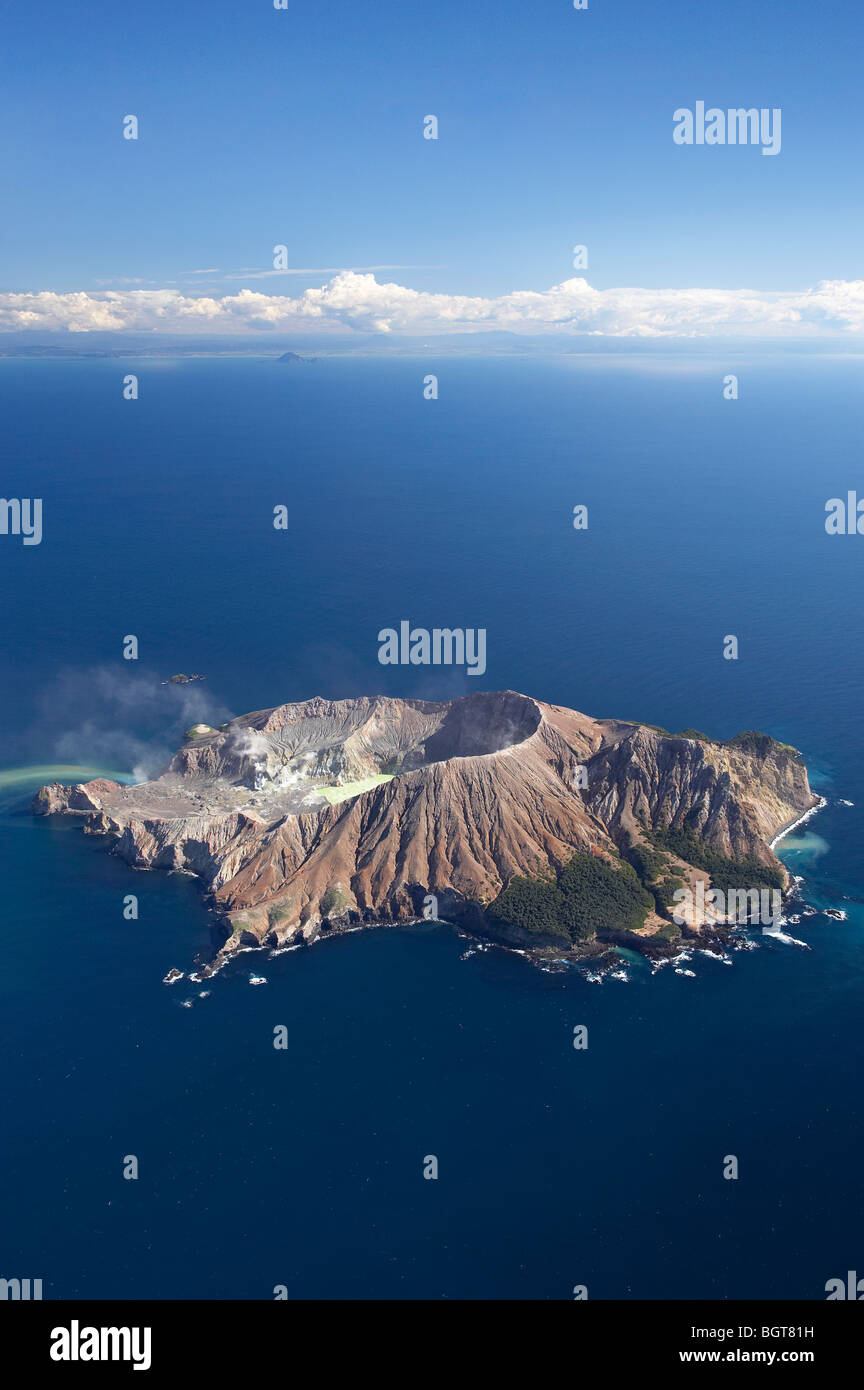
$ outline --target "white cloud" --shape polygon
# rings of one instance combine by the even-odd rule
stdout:
[[[219,297],[190,295],[175,289],[0,293],[0,330],[137,331],[233,334],[272,328],[284,331],[349,329],[368,332],[423,334],[500,330],[529,334],[564,333],[640,338],[737,336],[814,338],[864,332],[864,281],[823,281],[804,291],[765,292],[753,290],[618,288],[599,291],[578,277],[544,291],[516,291],[490,298],[417,291],[395,283],[378,283],[374,274],[345,271],[295,297],[264,293],[247,288]]]

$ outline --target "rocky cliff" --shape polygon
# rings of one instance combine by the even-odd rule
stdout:
[[[726,861],[762,865],[786,879],[768,841],[816,802],[798,753],[760,734],[718,744],[703,737],[673,736],[647,726],[586,715],[511,692],[475,694],[444,704],[380,697],[330,701],[318,698],[246,715],[216,730],[197,725],[164,773],[153,781],[129,787],[101,779],[80,786],[43,786],[33,802],[34,813],[81,815],[86,831],[113,837],[113,851],[137,868],[185,869],[200,876],[225,927],[225,952],[240,945],[310,940],[334,924],[406,920],[432,913],[496,935],[485,910],[515,878],[537,879],[564,868],[577,853],[620,865],[641,847],[657,855],[655,834],[683,832],[664,861],[681,882],[693,882],[693,863],[682,856],[692,842]],[[543,944],[543,938],[499,925],[497,935],[521,944]],[[644,929],[650,934],[663,918],[651,916]]]

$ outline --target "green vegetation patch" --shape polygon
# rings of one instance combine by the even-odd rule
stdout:
[[[749,730],[737,734],[724,742],[725,747],[735,748],[746,753],[754,755],[760,758],[764,758],[775,749],[782,749],[788,752],[798,753],[789,745],[780,743],[769,735],[753,730]]]
[[[351,905],[351,901],[338,884],[327,887],[320,901],[320,910],[323,917],[327,917],[342,912]]]
[[[674,904],[674,892],[686,886],[684,880],[672,871],[670,854],[654,845],[640,843],[632,846],[626,853],[627,859],[636,872],[644,888],[652,895],[656,912],[661,916],[667,916],[669,910]]]
[[[731,889],[768,888],[782,889],[784,884],[783,871],[778,867],[765,865],[754,859],[734,859],[723,856],[710,848],[693,832],[685,828],[662,827],[652,831],[646,829],[645,833],[655,845],[668,850],[692,866],[703,870],[710,875],[713,886],[724,891]]]
[[[535,935],[553,935],[569,942],[570,935],[563,923],[564,898],[554,882],[516,876],[486,911],[491,920],[517,928]]]
[[[681,930],[676,924],[669,922],[663,924],[652,936],[649,940],[660,940],[670,943],[679,939],[681,935]]]
[[[687,886],[683,878],[676,875],[672,875],[651,886],[650,890],[655,900],[655,904],[659,915],[663,915],[675,905],[675,893]]]
[[[536,878],[516,876],[486,911],[491,923],[500,923],[537,935],[550,935],[569,942],[580,942],[593,938],[600,929],[631,931],[641,927],[654,904],[651,895],[644,889],[634,868],[622,860],[615,866],[590,854],[577,853],[559,873]]]
[[[669,855],[650,845],[642,844],[635,844],[627,853],[628,860],[635,870],[642,882],[647,886],[656,880],[662,871],[670,862]]]
[[[764,759],[775,748],[800,756],[799,751],[790,745],[783,743],[764,733],[754,730],[743,731],[725,740],[714,738],[696,728],[689,728],[673,733],[663,727],[641,721],[619,721],[626,723],[636,723],[640,727],[649,729],[662,736],[672,738],[685,738],[721,747],[733,748]]]
[[[651,895],[646,891],[633,867],[624,860],[614,867],[601,858],[581,854],[574,856],[558,877],[558,885],[565,898],[563,921],[573,940],[585,940],[594,937],[598,929],[609,928],[625,931],[632,931],[643,926],[646,918],[654,905]]]

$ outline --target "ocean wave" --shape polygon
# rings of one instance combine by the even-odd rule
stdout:
[[[733,963],[732,959],[725,953],[719,954],[704,948],[698,948],[698,953],[724,965],[731,966]]]
[[[763,936],[787,945],[794,945],[806,950],[812,949],[807,943],[791,936],[780,928],[771,928],[765,927],[762,931]]]
[[[827,802],[826,798],[820,796],[817,804],[806,811],[803,815],[780,831],[769,843],[769,848],[773,851],[776,845],[796,828],[804,823],[826,806]]]

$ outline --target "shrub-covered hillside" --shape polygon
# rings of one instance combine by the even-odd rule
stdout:
[[[562,942],[583,941],[594,936],[598,929],[632,930],[643,925],[654,904],[651,894],[646,891],[633,867],[623,860],[615,865],[592,855],[577,853],[557,875],[544,878],[515,877],[486,911],[491,922],[519,928],[532,934],[560,936]]]

